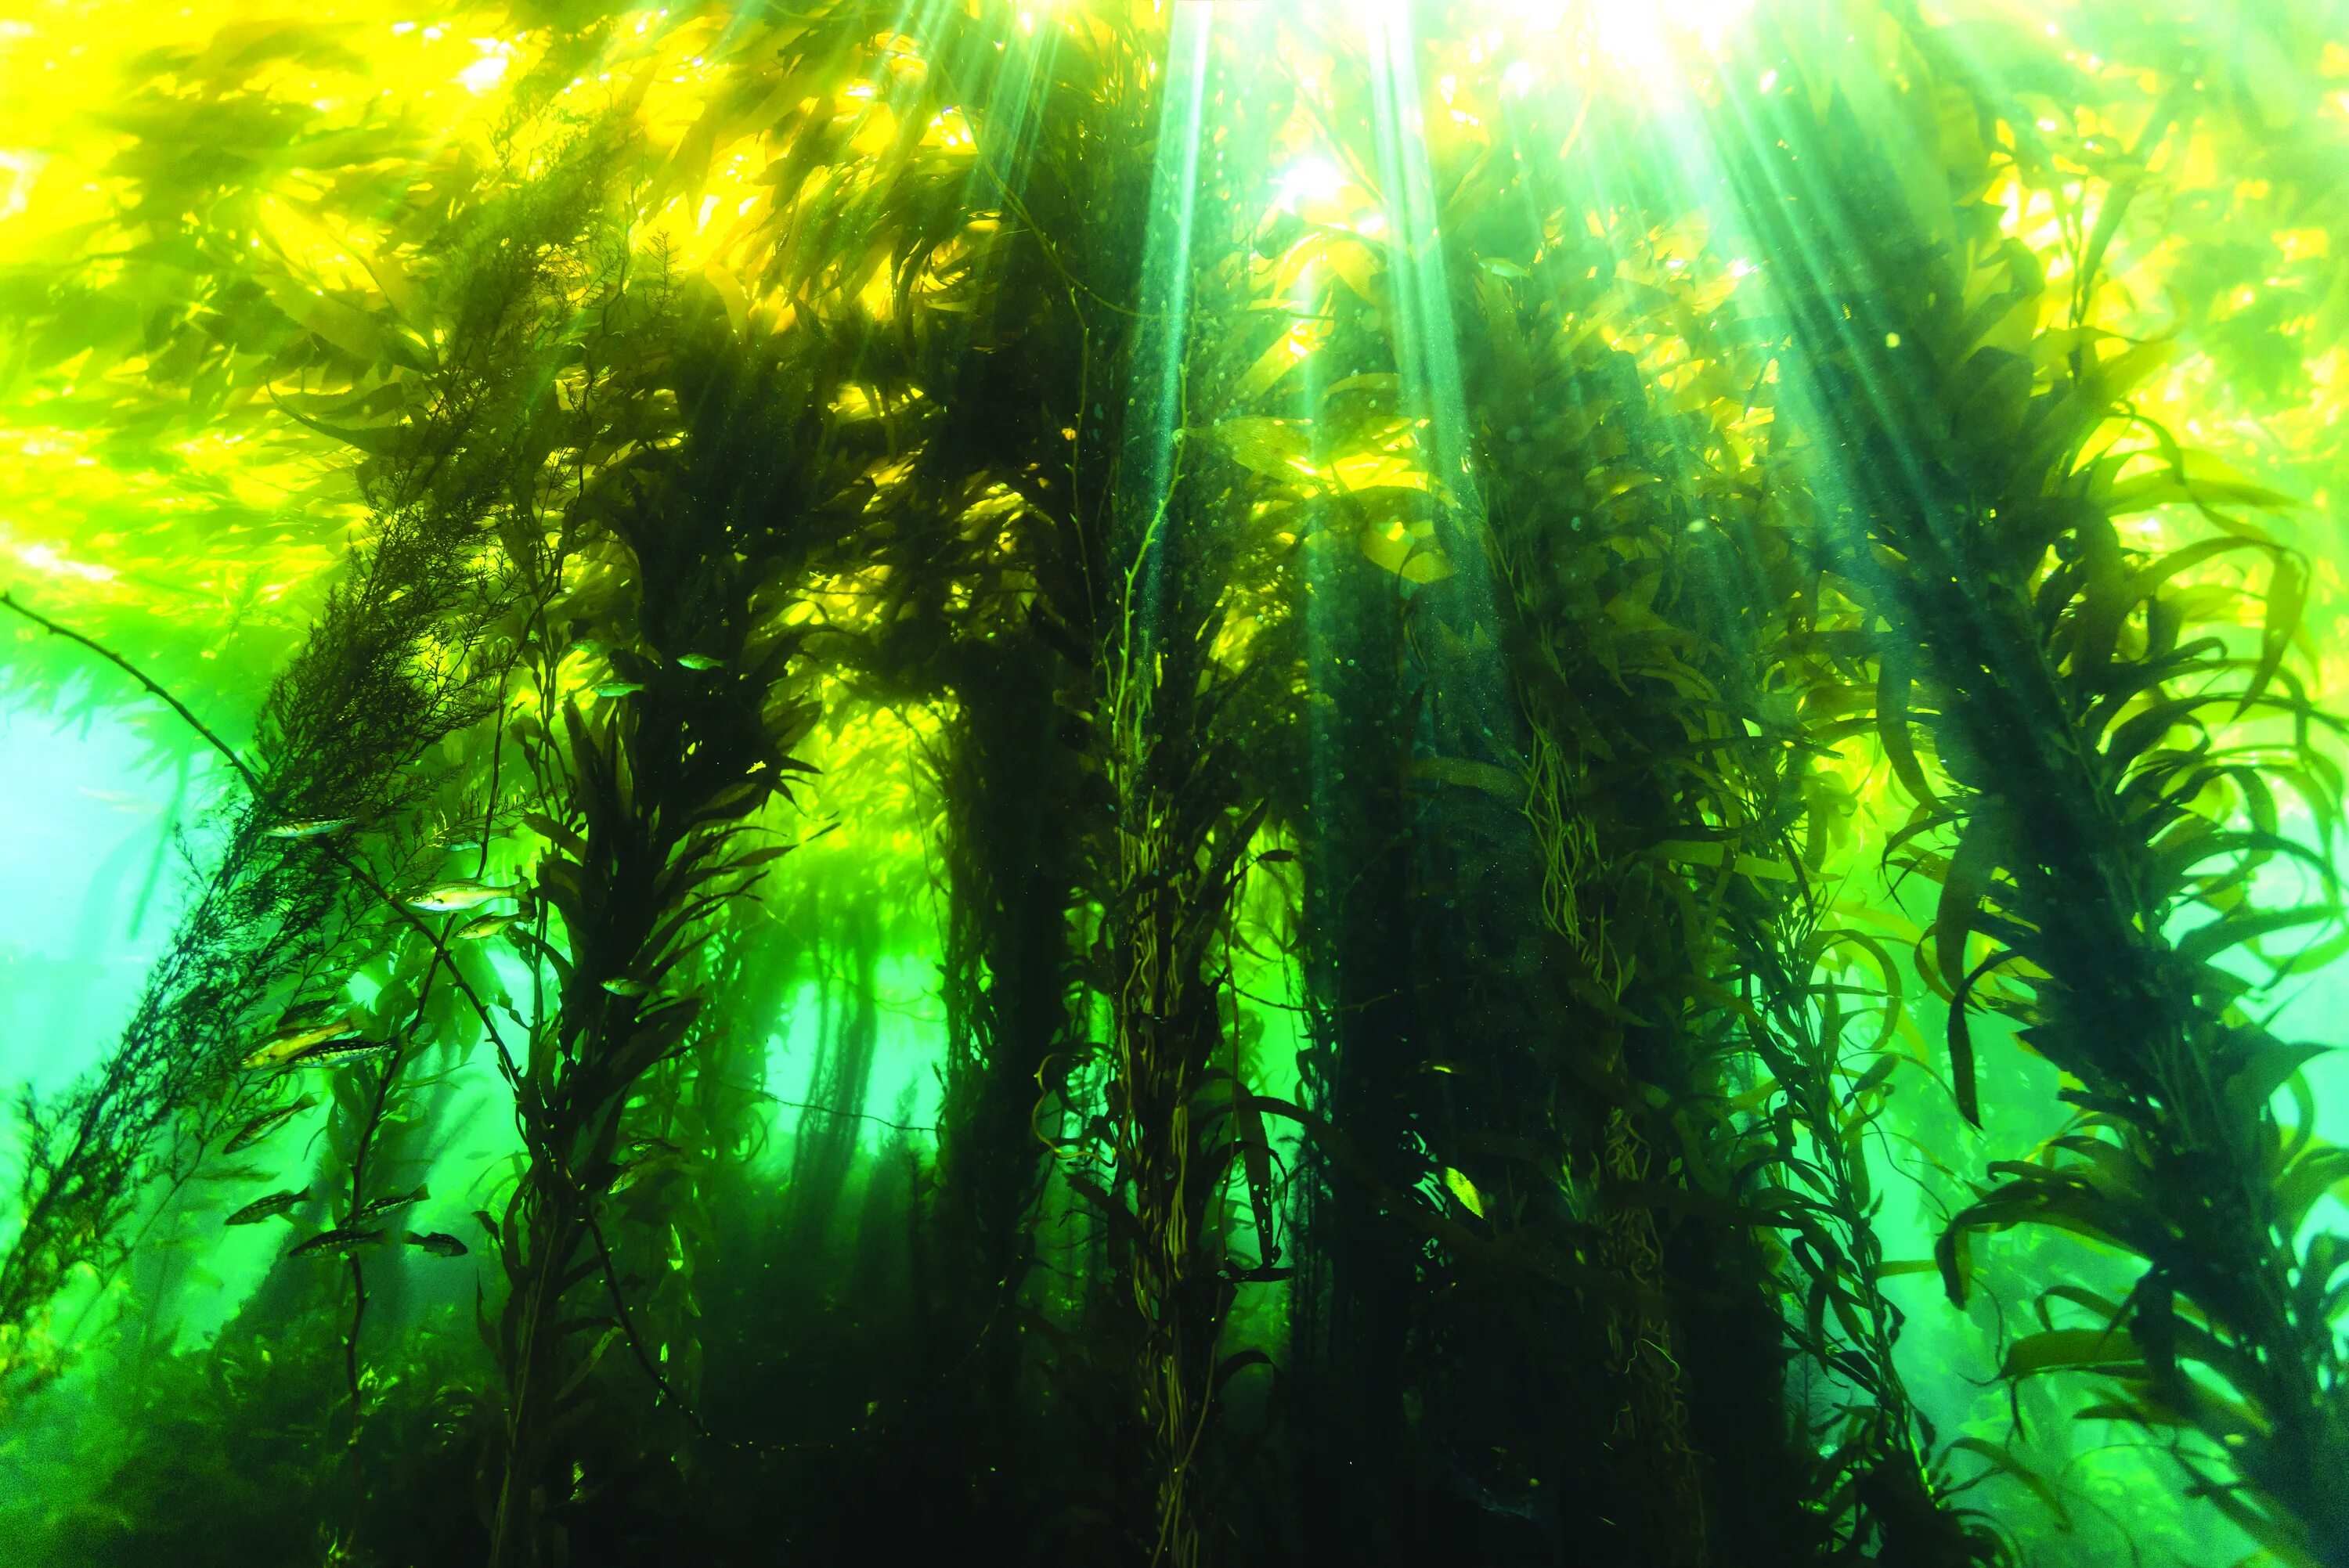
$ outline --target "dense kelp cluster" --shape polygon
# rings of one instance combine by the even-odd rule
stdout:
[[[60,5],[0,28],[0,423],[14,700],[132,726],[185,800],[175,929],[110,1041],[26,1041],[0,1295],[0,1553],[10,1561],[568,1564],[970,1556],[1051,1563],[2349,1563],[2348,1165],[2324,1030],[2342,951],[2338,540],[2349,14],[2334,2],[1922,7],[1899,0],[1312,5],[825,0],[771,8],[196,9]]]

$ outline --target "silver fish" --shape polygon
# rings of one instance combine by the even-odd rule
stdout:
[[[425,1200],[429,1196],[428,1189],[420,1184],[414,1191],[406,1194],[387,1196],[371,1201],[358,1208],[352,1216],[355,1222],[369,1220]]]
[[[642,692],[645,688],[644,683],[622,679],[616,679],[598,683],[592,689],[596,696],[607,698],[618,698]]]
[[[318,1104],[315,1097],[305,1093],[292,1104],[259,1114],[243,1124],[223,1147],[223,1153],[235,1153],[263,1140],[296,1116]]]
[[[346,1253],[379,1243],[385,1233],[380,1230],[365,1230],[355,1227],[330,1229],[292,1248],[286,1255],[294,1257],[336,1253]]]
[[[724,662],[713,656],[698,653],[688,653],[678,656],[675,661],[679,666],[691,671],[700,672],[721,667]]]
[[[296,1068],[337,1066],[383,1054],[394,1048],[395,1042],[371,1039],[355,1035],[320,1042],[287,1059],[287,1066]]]
[[[477,908],[487,903],[513,896],[514,890],[471,881],[458,881],[438,884],[421,891],[403,901],[409,908],[432,913],[458,913]]]
[[[455,940],[478,941],[497,935],[518,917],[512,914],[492,914],[475,918],[459,929],[454,934]]]
[[[285,1214],[310,1196],[305,1189],[283,1191],[267,1195],[243,1207],[228,1217],[224,1223],[233,1226],[259,1223]]]
[[[611,995],[626,998],[641,997],[648,994],[650,988],[645,982],[626,977],[613,977],[601,982],[602,988]]]
[[[244,1058],[243,1066],[249,1068],[260,1068],[283,1063],[323,1041],[331,1038],[344,1031],[348,1022],[347,1018],[337,1017],[329,1021],[286,1029],[265,1042]]]
[[[624,1193],[659,1171],[676,1170],[677,1162],[676,1150],[646,1150],[621,1165],[611,1181],[608,1191],[615,1196]]]
[[[285,840],[304,840],[325,836],[348,828],[356,824],[357,819],[319,819],[286,821],[264,830],[264,837]]]

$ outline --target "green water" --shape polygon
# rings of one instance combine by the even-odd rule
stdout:
[[[1567,0],[920,0],[658,8],[54,2],[0,15],[0,1563],[562,1565],[965,1561],[1099,1564],[2349,1565],[2349,927],[2339,886],[2349,265],[2349,10],[2337,0],[1664,0],[1645,8]]]

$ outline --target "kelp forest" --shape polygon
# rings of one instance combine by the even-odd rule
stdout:
[[[2349,926],[2339,860],[2349,687],[2349,11],[2344,0],[7,0],[0,14],[0,1563],[30,1568],[886,1563],[1723,1568],[2349,1568]]]

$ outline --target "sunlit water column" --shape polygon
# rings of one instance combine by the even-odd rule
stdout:
[[[1483,500],[1476,475],[1439,206],[1428,157],[1416,56],[1418,39],[1404,0],[1381,0],[1361,9],[1372,96],[1376,170],[1389,218],[1389,325],[1404,407],[1419,421],[1421,455],[1434,513],[1434,540],[1451,571],[1435,607],[1461,640],[1429,705],[1430,732],[1423,738],[1437,754],[1500,761],[1513,749],[1508,691],[1493,632],[1496,616]]]
[[[1183,377],[1190,314],[1192,253],[1208,60],[1216,11],[1215,0],[1185,0],[1174,5],[1138,299],[1143,315],[1135,332],[1124,432],[1123,478],[1120,483],[1112,561],[1124,576],[1120,650],[1130,672],[1145,669],[1160,631],[1169,552],[1164,533],[1175,480],[1185,418]]]
[[[1186,457],[1186,385],[1196,208],[1215,5],[1205,2],[1174,6],[1165,67],[1159,79],[1160,128],[1155,150],[1109,549],[1111,629],[1103,680],[1111,716],[1110,770],[1116,799],[1116,869],[1104,921],[1111,930],[1113,1134],[1121,1183],[1132,1193],[1132,1240],[1114,1271],[1129,1295],[1137,1353],[1133,1394],[1149,1473],[1135,1478],[1151,1495],[1156,1542],[1151,1556],[1180,1568],[1196,1559],[1200,1532],[1190,1491],[1184,1434],[1203,1429],[1206,1412],[1192,1368],[1214,1326],[1198,1319],[1192,1224],[1201,1207],[1187,1170],[1195,1141],[1189,1124],[1190,1066],[1207,1020],[1196,1016],[1195,979],[1181,955],[1203,830],[1173,798],[1164,774],[1202,740],[1195,700],[1202,650],[1184,614],[1199,607],[1200,540],[1183,535],[1195,509],[1177,504]]]

